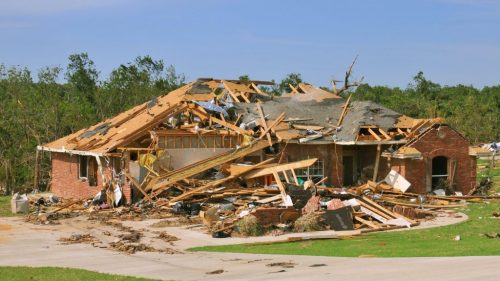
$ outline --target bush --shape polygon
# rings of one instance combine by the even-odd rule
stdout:
[[[263,235],[265,230],[264,229],[258,222],[256,217],[252,215],[247,215],[237,222],[236,225],[239,232],[240,233],[245,236],[258,236]]]
[[[294,231],[299,232],[303,232],[316,231],[322,230],[326,229],[322,221],[322,214],[317,212],[313,212],[304,215],[300,217],[295,221],[294,226]]]

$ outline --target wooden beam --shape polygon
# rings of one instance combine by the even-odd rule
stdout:
[[[279,165],[275,165],[270,167],[267,167],[252,171],[252,172],[244,176],[245,179],[250,179],[268,175],[275,173],[282,172],[289,170],[304,168],[308,167],[315,163],[318,159],[316,158],[311,158],[313,159],[308,159]]]
[[[266,96],[270,96],[268,94],[264,92],[253,83],[252,82],[250,86],[258,93],[258,94]]]
[[[290,183],[289,176],[288,178],[287,171],[283,171],[283,174],[287,183]]]
[[[260,141],[255,143],[238,149],[234,149],[194,163],[180,169],[166,173],[152,180],[145,188],[146,191],[152,190],[156,192],[157,194],[167,189],[171,185],[183,179],[185,179],[205,171],[212,168],[229,162],[265,148],[269,146],[267,141]]]
[[[217,186],[226,182],[237,178],[242,175],[251,171],[265,164],[267,164],[274,161],[275,159],[276,158],[272,158],[261,162],[255,165],[246,167],[243,169],[232,175],[222,179],[214,181],[202,186],[191,190],[180,195],[169,200],[170,204],[172,204],[179,201],[187,199],[191,197],[197,193],[205,190],[210,188],[217,187]]]
[[[279,123],[283,120],[284,120],[285,114],[283,111],[273,122],[272,122],[264,132],[259,138],[260,139],[262,139],[265,134],[266,134],[272,129]]]
[[[282,196],[286,197],[286,191],[284,186],[280,178],[278,173],[277,172],[273,172],[273,175],[277,184],[279,189]],[[285,198],[283,198],[284,203],[285,202]]]
[[[240,102],[238,98],[231,89],[226,83],[223,79],[222,81],[221,81],[224,87],[228,92],[230,96],[234,99],[234,102]]]
[[[265,131],[268,129],[266,119],[265,121],[265,116],[262,108],[260,103],[258,101],[256,104],[257,110],[260,116],[264,130]],[[271,137],[269,133],[269,132],[265,134],[270,145],[271,146],[272,146],[272,142]]]
[[[300,82],[297,87],[305,93],[307,93],[307,89],[304,88],[301,84]]]
[[[379,132],[387,139],[385,140],[390,140],[392,139],[391,136],[386,133],[382,128],[378,128]]]
[[[151,201],[153,199],[142,189],[141,184],[139,184],[135,178],[134,178],[127,172],[125,172],[125,176],[132,182],[137,189],[138,190],[143,194],[146,199]],[[143,184],[146,180],[146,178],[145,177]]]
[[[352,95],[353,94],[350,94],[346,102],[343,107],[343,109],[339,118],[337,125],[337,127],[340,127],[347,112]]]
[[[210,116],[210,120],[213,122],[230,129],[244,135],[251,135],[251,131],[245,130],[233,124],[229,123],[212,116]]]
[[[298,179],[297,177],[294,169],[291,169],[291,172],[293,176],[294,181],[296,185],[299,185]]]
[[[370,128],[368,128],[368,131],[376,140],[381,141],[382,139]]]
[[[372,222],[361,218],[362,217],[354,216],[354,219],[362,223],[363,224],[364,224],[373,229],[379,229],[382,227],[378,226]]]
[[[293,85],[289,83],[290,84],[288,84],[293,93],[299,93],[299,92]]]
[[[380,157],[381,153],[381,144],[378,144],[377,147],[377,149],[375,163],[374,171],[372,181],[375,182],[377,181],[378,172],[379,168]]]

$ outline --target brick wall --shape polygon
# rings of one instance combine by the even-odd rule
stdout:
[[[404,160],[404,176],[412,185],[409,192],[425,193],[427,189],[427,184],[428,178],[432,172],[432,159],[437,156],[443,156],[447,158],[449,163],[448,174],[450,179],[452,171],[451,166],[452,161],[456,159],[456,167],[454,181],[456,191],[460,191],[466,193],[476,185],[476,158],[469,156],[469,147],[470,143],[457,132],[448,126],[443,125],[439,128],[433,128],[427,132],[415,142],[409,145],[419,150],[423,156],[423,160],[412,160],[408,159]],[[391,163],[393,167],[397,167],[401,165],[401,160],[395,161],[392,158]]]
[[[285,154],[286,159],[290,162],[298,161],[310,158],[318,158],[324,160],[324,174],[328,179],[325,185],[332,186],[341,186],[343,179],[342,165],[340,161],[337,164],[337,157],[342,160],[342,146],[337,146],[336,151],[335,150],[335,144],[322,145],[314,144],[290,144],[286,145]]]
[[[72,155],[65,153],[58,153],[52,152],[52,167],[51,176],[52,180],[51,191],[58,196],[65,198],[76,198],[76,199],[92,197],[96,195],[101,190],[102,182],[102,178],[98,172],[97,175],[97,186],[90,186],[88,181],[79,178],[79,170],[78,155]],[[122,187],[124,195],[128,201],[130,197],[130,188],[129,184],[126,184]],[[110,168],[104,166],[103,170],[104,174],[109,177],[111,174]],[[102,159],[100,163],[105,163]]]

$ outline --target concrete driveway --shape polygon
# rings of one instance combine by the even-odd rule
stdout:
[[[62,245],[57,241],[60,237],[84,231],[95,231],[94,227],[81,227],[68,225],[54,226],[37,226],[22,222],[21,218],[0,218],[0,265],[53,266],[79,268],[108,273],[161,279],[186,280],[395,280],[399,281],[422,280],[496,280],[500,274],[500,257],[410,258],[344,258],[273,255],[185,252],[171,255],[159,253],[139,252],[133,255],[129,255],[85,244]],[[294,267],[268,266],[271,264],[281,262],[292,263]],[[225,271],[218,274],[206,274],[220,269]]]

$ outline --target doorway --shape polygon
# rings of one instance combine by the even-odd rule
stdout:
[[[349,186],[353,185],[354,181],[354,157],[352,156],[343,156],[343,186]]]

